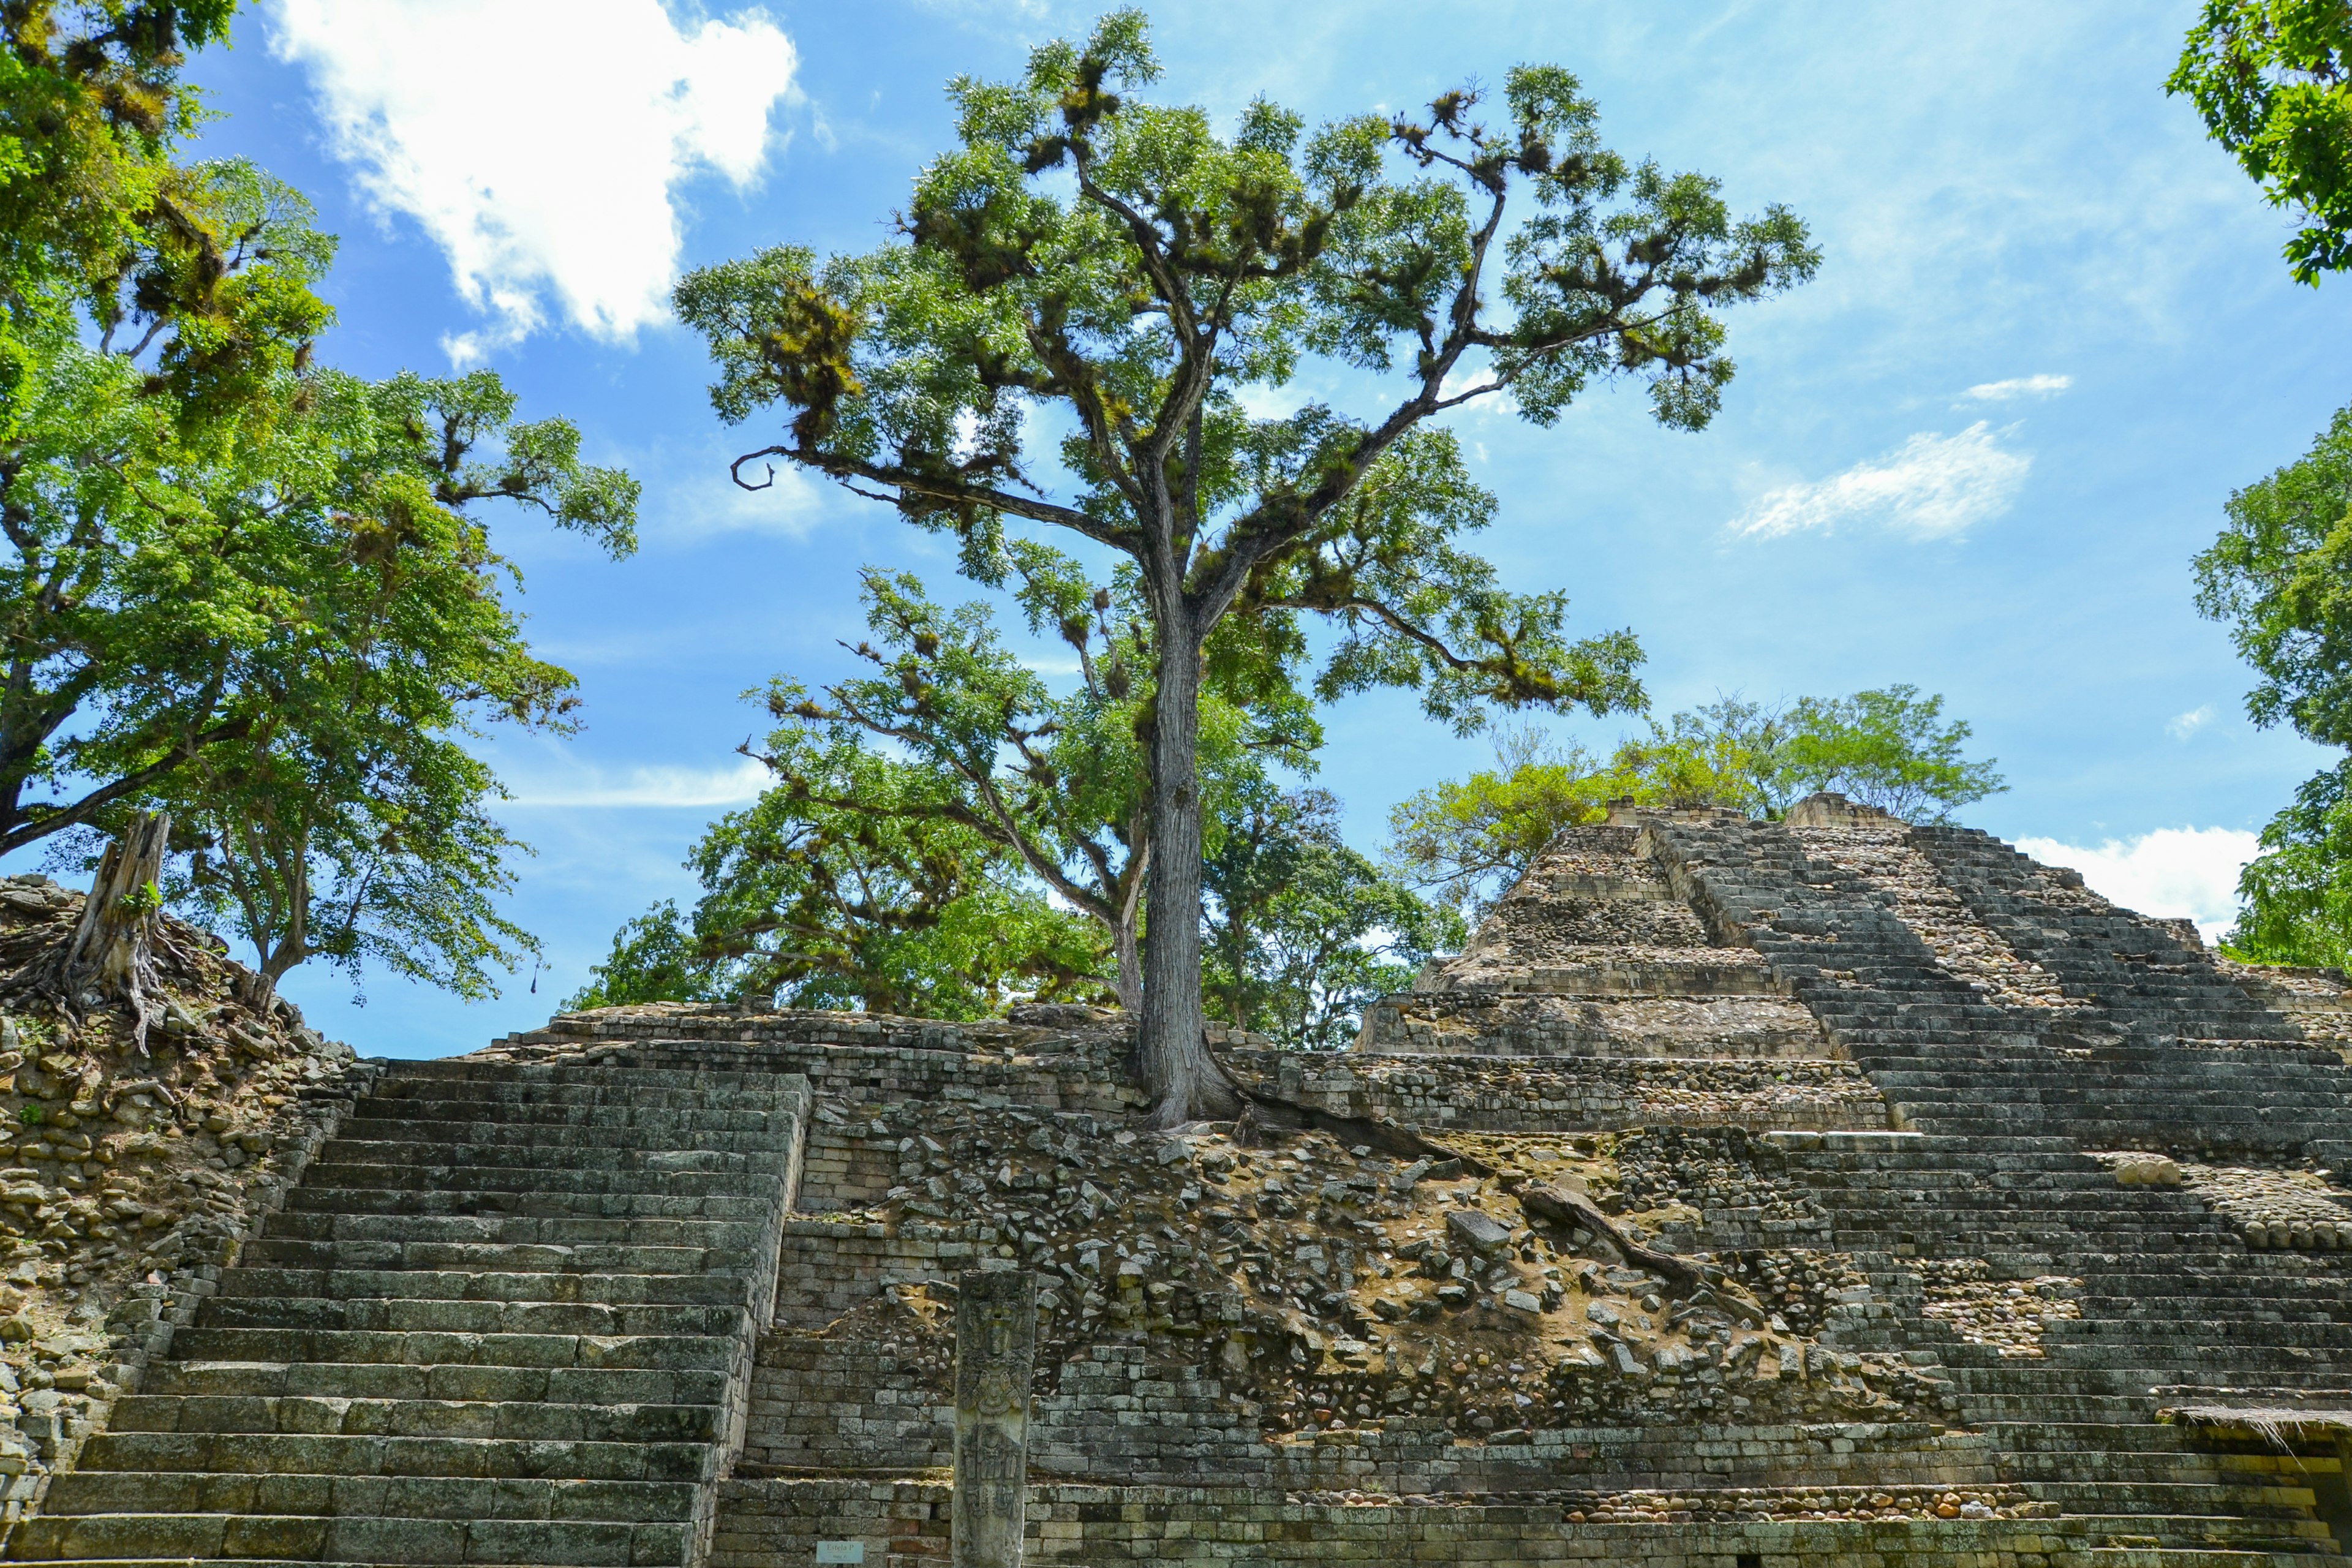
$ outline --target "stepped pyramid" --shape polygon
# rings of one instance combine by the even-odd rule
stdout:
[[[1718,813],[1632,813],[1560,836],[1458,955],[1370,1010],[1357,1050],[1309,1058],[1223,1034],[1225,1059],[1341,1128],[1399,1121],[1501,1167],[1583,1173],[1628,1236],[1702,1261],[1712,1288],[1676,1303],[1595,1235],[1509,1224],[1504,1247],[1449,1240],[1449,1215],[1512,1215],[1512,1185],[1318,1134],[1272,1150],[1143,1132],[1118,1020],[1045,1009],[992,1025],[666,1005],[572,1015],[468,1058],[354,1068],[340,1125],[267,1226],[5,1544],[7,1562],[799,1565],[828,1553],[905,1568],[947,1561],[949,1431],[941,1295],[958,1271],[993,1258],[1045,1277],[1030,1462],[1033,1563],[1629,1563],[1669,1568],[2116,1563],[2116,1568],[2328,1568],[2352,1541],[2352,1215],[2335,1173],[2352,1165],[2352,1000],[2340,975],[2243,969],[2206,953],[2190,928],[2130,914],[1979,832],[1905,824],[1818,795],[1774,824]]]

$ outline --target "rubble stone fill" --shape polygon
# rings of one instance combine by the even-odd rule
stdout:
[[[1026,1270],[1038,1285],[1024,1558],[1036,1563],[1633,1563],[1662,1568],[1970,1567],[2324,1568],[2352,1530],[2352,1220],[2344,977],[2226,964],[2180,925],[2126,912],[1978,832],[1907,825],[1818,796],[1775,824],[1719,813],[1633,813],[1561,835],[1458,954],[1370,1010],[1356,1050],[1302,1057],[1219,1029],[1230,1070],[1337,1131],[1287,1133],[1254,1121],[1147,1131],[1122,1016],[1056,1006],[969,1026],[867,1016],[659,1005],[566,1016],[464,1059],[335,1068],[331,1134],[184,1325],[152,1330],[148,1358],[7,1539],[11,1562],[802,1565],[827,1541],[898,1568],[949,1560],[958,1278],[978,1268]],[[1402,1157],[1381,1124],[1415,1129],[1437,1152]]]

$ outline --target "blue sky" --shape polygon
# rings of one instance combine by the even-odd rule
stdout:
[[[2161,88],[2192,4],[2026,5],[1189,4],[1156,16],[1165,94],[1229,115],[1264,93],[1315,119],[1416,104],[1466,78],[1494,83],[1517,61],[1554,60],[1580,75],[1621,151],[1719,175],[1736,209],[1784,201],[1810,221],[1828,259],[1814,284],[1733,318],[1739,374],[1713,428],[1695,436],[1655,428],[1637,390],[1598,391],[1549,431],[1486,413],[1461,421],[1479,477],[1503,502],[1486,546],[1516,585],[1565,587],[1581,629],[1635,628],[1662,711],[1733,692],[1790,698],[1906,681],[1945,695],[2012,784],[1967,820],[2081,865],[2115,897],[2217,922],[2247,839],[2323,755],[2244,721],[2245,669],[2190,604],[2189,558],[2215,533],[2228,492],[2297,456],[2352,389],[2343,361],[2352,283],[2299,288],[2278,258],[2288,227]],[[527,416],[570,415],[596,460],[625,464],[646,483],[644,549],[618,565],[520,517],[500,521],[538,645],[581,677],[587,727],[574,738],[494,736],[513,829],[534,845],[513,911],[548,942],[548,966],[477,1005],[372,975],[362,1009],[338,974],[298,973],[287,985],[318,1024],[374,1055],[441,1055],[543,1019],[633,913],[693,889],[680,858],[705,824],[757,787],[733,747],[757,727],[740,694],[778,670],[819,679],[842,668],[861,563],[911,566],[961,597],[944,552],[876,504],[795,479],[752,498],[725,484],[725,458],[757,441],[709,415],[700,347],[659,309],[676,270],[782,241],[864,250],[950,132],[940,87],[953,74],[1010,75],[1034,42],[1087,28],[1098,7],[910,0],[698,10],[634,0],[270,0],[193,68],[219,111],[202,150],[250,156],[307,191],[342,241],[326,358],[364,374],[487,362],[522,394]],[[1355,841],[1377,848],[1394,802],[1492,753],[1423,721],[1409,697],[1370,696],[1334,709],[1321,782],[1344,797]],[[1368,410],[1377,388],[1310,371],[1307,390]],[[1559,728],[1605,743],[1622,725],[1586,719]]]

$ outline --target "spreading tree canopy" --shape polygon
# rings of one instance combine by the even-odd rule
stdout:
[[[1087,43],[1043,46],[1016,82],[956,81],[959,143],[926,168],[885,247],[826,261],[788,247],[689,275],[676,292],[680,315],[708,337],[719,371],[713,402],[730,423],[781,405],[782,431],[736,462],[738,481],[758,486],[778,458],[828,475],[962,542],[968,564],[992,556],[1009,521],[1065,529],[1132,562],[1153,630],[1154,693],[1138,725],[1150,780],[1141,1064],[1160,1124],[1233,1112],[1237,1101],[1203,1047],[1199,918],[1203,811],[1197,763],[1203,658],[1226,618],[1330,617],[1339,636],[1317,683],[1331,695],[1377,683],[1418,687],[1432,715],[1472,727],[1484,705],[1615,708],[1639,700],[1630,634],[1570,640],[1560,595],[1512,593],[1463,542],[1490,509],[1437,422],[1451,409],[1496,401],[1547,425],[1592,382],[1623,375],[1647,383],[1657,418],[1681,429],[1706,424],[1732,372],[1719,312],[1808,278],[1818,262],[1801,221],[1781,207],[1735,222],[1711,179],[1630,163],[1600,142],[1595,107],[1564,69],[1520,67],[1492,106],[1474,89],[1444,93],[1421,116],[1358,116],[1308,133],[1299,117],[1261,100],[1225,134],[1202,111],[1143,97],[1159,74],[1139,13],[1107,16]],[[1243,391],[1285,386],[1311,355],[1386,396],[1369,415],[1312,403],[1286,416],[1254,416]]]

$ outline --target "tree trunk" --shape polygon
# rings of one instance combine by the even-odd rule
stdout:
[[[1205,1047],[1201,962],[1202,806],[1197,774],[1200,638],[1192,627],[1164,613],[1160,621],[1158,677],[1150,752],[1150,837],[1152,865],[1148,881],[1144,946],[1144,988],[1138,1054],[1145,1088],[1152,1101],[1150,1125],[1168,1129],[1193,1120],[1223,1120],[1238,1114],[1241,1101]]]
[[[160,919],[159,886],[168,832],[166,814],[137,814],[121,836],[105,849],[73,938],[59,967],[59,978],[68,997],[79,1005],[85,991],[124,999],[132,1009],[134,1049],[144,1056],[148,1028],[162,1014],[161,984],[152,952]]]
[[[1115,987],[1119,1005],[1132,1017],[1140,1017],[1144,991],[1142,964],[1134,910],[1130,909],[1114,930]]]

